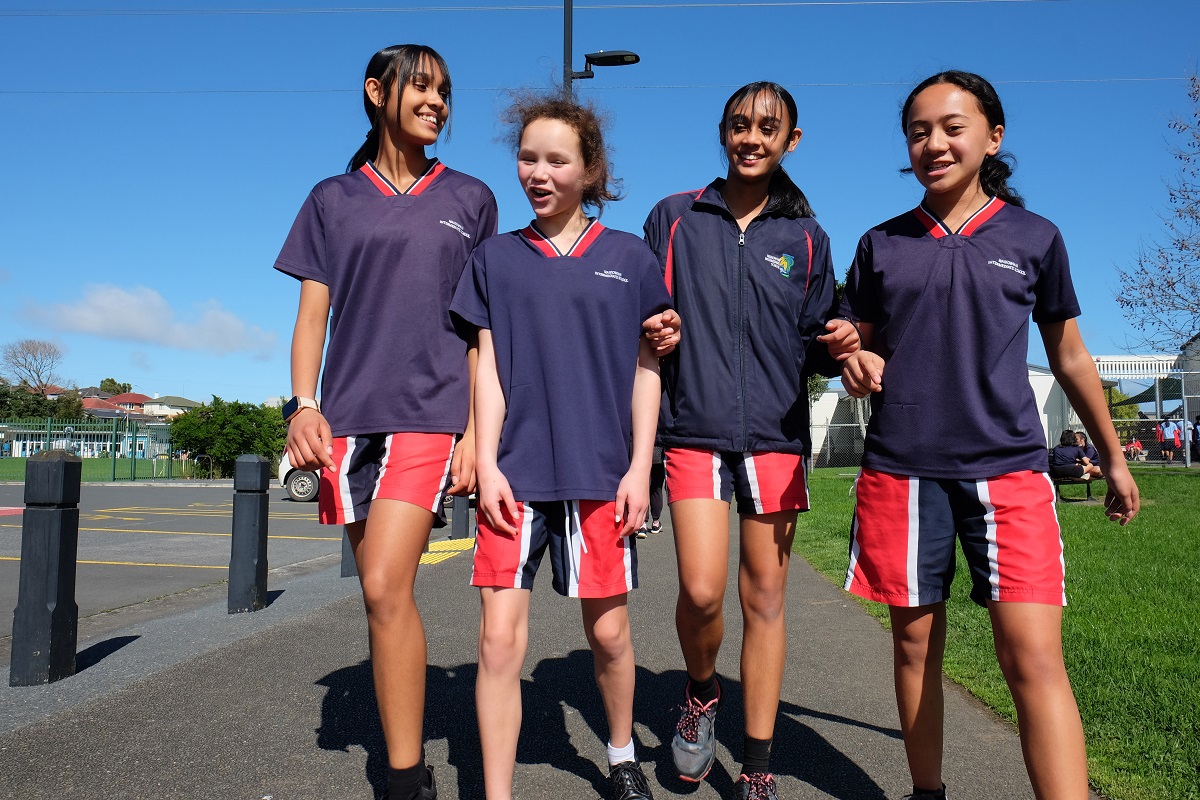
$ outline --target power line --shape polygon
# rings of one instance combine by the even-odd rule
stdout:
[[[195,89],[108,89],[88,90],[48,89],[0,90],[0,96],[38,95],[42,96],[65,95],[186,95],[337,94],[358,94],[362,89],[344,88],[323,89],[319,88],[285,89],[254,88],[240,89],[199,88]],[[1090,84],[1186,82],[1187,77],[1103,77],[1099,78],[1067,78],[991,80],[992,85]],[[587,86],[588,91],[607,92],[629,90],[693,90],[738,88],[740,83],[713,83],[712,84]],[[852,88],[910,86],[910,81],[812,82],[789,82],[788,87],[813,88]],[[514,87],[455,87],[455,93],[497,93],[509,91]]]
[[[511,11],[561,11],[562,5],[482,5],[478,6],[423,6],[402,8],[380,7],[335,8],[223,9],[65,9],[61,10],[21,9],[0,11],[0,17],[107,17],[130,16],[228,16],[251,15],[270,16],[283,15],[376,14]],[[861,6],[888,6],[1055,3],[1073,1],[1069,0],[775,0],[768,2],[714,2],[710,3],[686,2],[611,3],[577,6],[575,11],[604,10],[762,8]]]

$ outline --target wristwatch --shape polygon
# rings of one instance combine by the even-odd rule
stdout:
[[[285,422],[290,422],[302,409],[309,408],[319,411],[319,406],[316,400],[304,397],[294,396],[282,407],[282,412]]]

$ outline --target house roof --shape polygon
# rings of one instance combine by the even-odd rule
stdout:
[[[202,403],[177,396],[163,396],[157,398],[147,399],[146,404],[164,405],[167,406],[187,409],[201,407]]]
[[[118,405],[122,404],[143,405],[148,401],[154,399],[144,394],[133,392],[127,392],[121,394],[115,395],[109,398],[110,402]]]
[[[94,410],[107,410],[124,412],[125,410],[114,404],[101,398],[95,397],[84,397],[82,400],[82,405],[85,410],[93,411]]]
[[[87,387],[79,390],[79,393],[82,398],[96,398],[107,399],[113,396],[111,393],[105,392],[96,387]]]

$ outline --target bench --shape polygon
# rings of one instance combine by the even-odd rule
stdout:
[[[1064,496],[1061,487],[1064,485],[1076,485],[1081,484],[1086,486],[1086,496],[1083,501],[1089,501],[1093,500],[1092,491],[1092,483],[1105,480],[1102,478],[1097,478],[1090,480],[1085,480],[1081,478],[1057,478],[1052,476],[1052,478],[1057,496],[1057,500],[1065,502],[1081,502],[1078,500],[1073,500]]]

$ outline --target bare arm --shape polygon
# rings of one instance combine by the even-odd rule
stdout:
[[[329,318],[330,304],[328,286],[313,280],[302,280],[299,305],[291,348],[291,381],[293,395],[315,399]],[[332,468],[332,438],[329,426],[322,414],[314,409],[303,409],[288,425],[287,448],[290,461],[296,467],[312,470],[321,467]]]
[[[478,506],[486,515],[492,527],[499,531],[515,536],[519,532],[512,523],[517,519],[518,508],[507,480],[498,468],[497,462],[499,442],[506,413],[506,403],[498,374],[491,330],[479,329],[478,334],[478,353],[474,391],[474,417],[475,460],[478,482]]]
[[[1052,372],[1064,391],[1072,407],[1083,423],[1108,471],[1107,482],[1106,512],[1109,518],[1124,525],[1131,521],[1141,508],[1138,490],[1125,462],[1116,432],[1112,425],[1097,370],[1079,334],[1077,323],[1073,319],[1062,322],[1039,324]]]
[[[621,526],[620,536],[629,536],[642,524],[649,506],[649,480],[661,394],[658,358],[655,354],[655,345],[644,335],[640,341],[638,359],[633,389],[632,406],[632,451],[630,468],[619,484],[616,500],[616,524]]]
[[[451,485],[447,493],[458,496],[467,496],[476,489],[475,440],[474,424],[475,412],[474,407],[475,387],[478,359],[478,338],[474,335],[468,345],[467,356],[469,375],[469,394],[468,419],[464,434],[455,447],[451,465]]]

